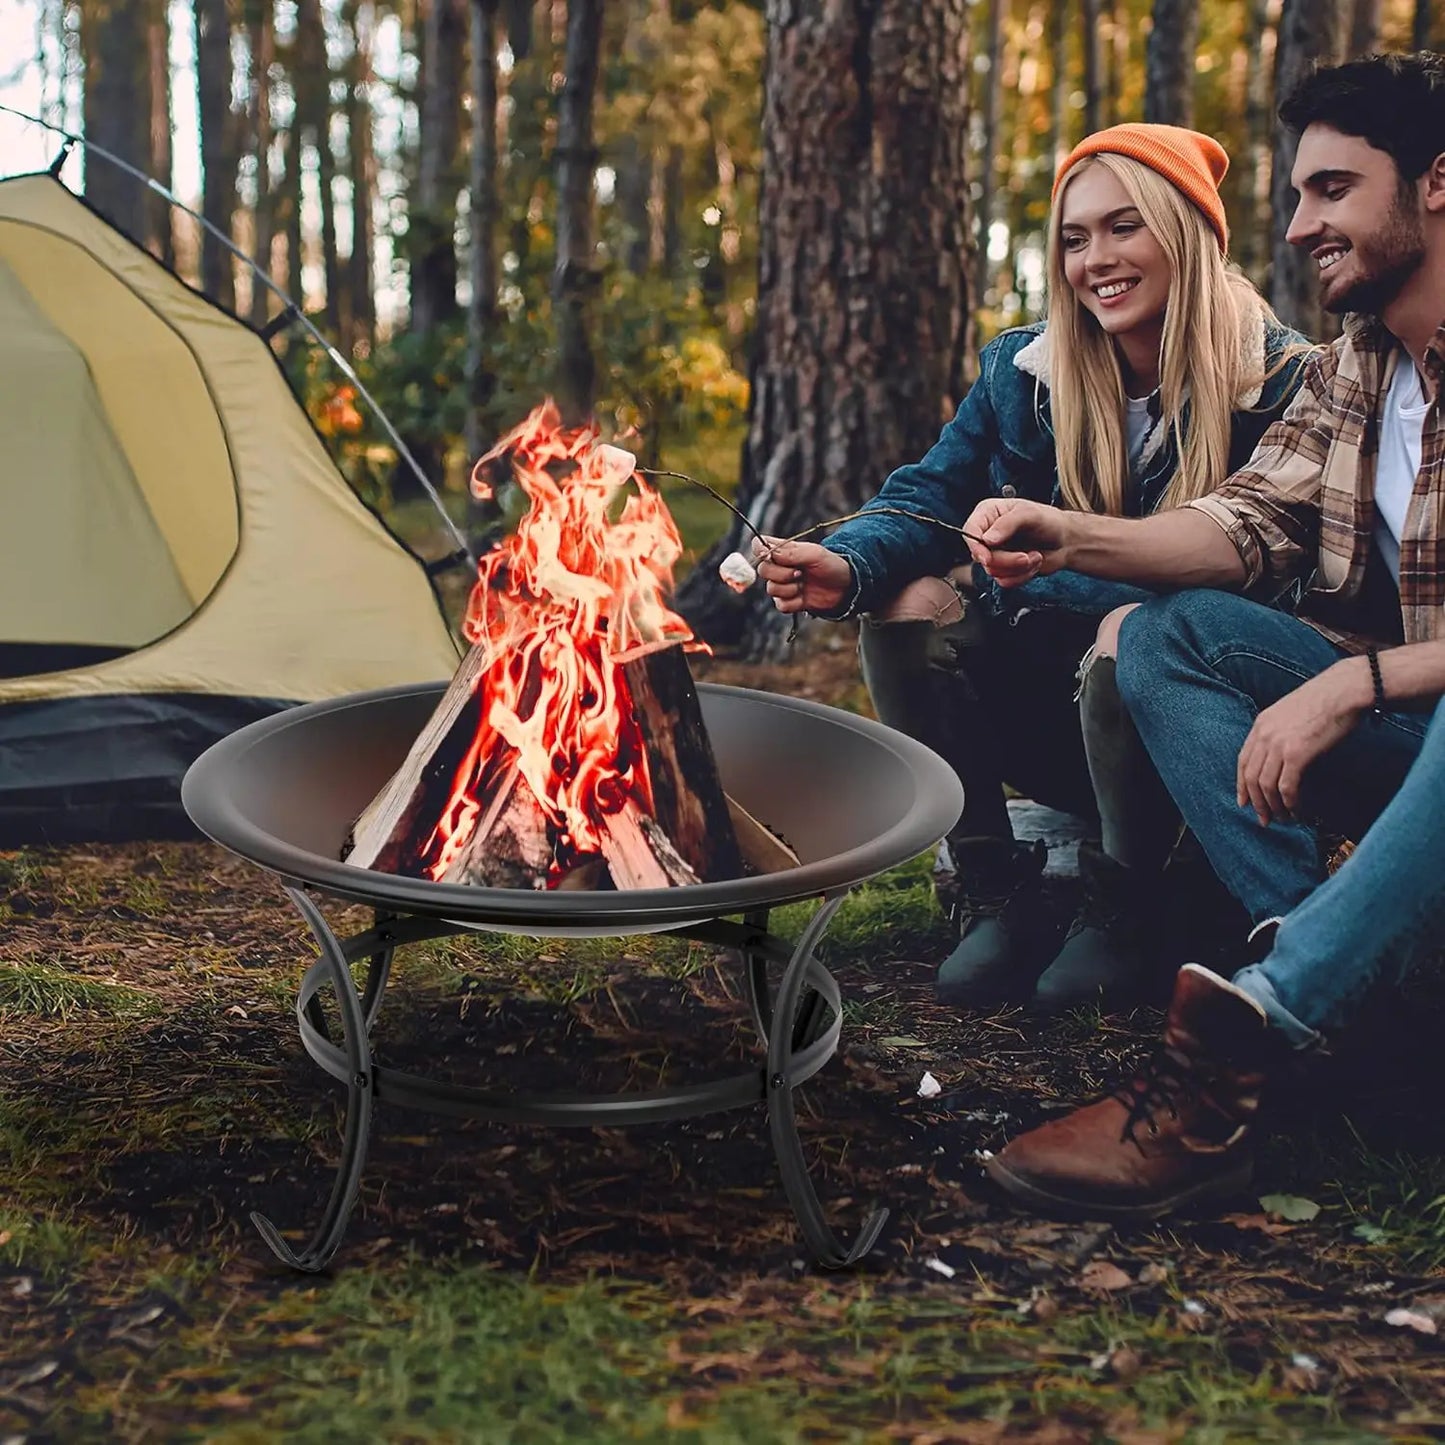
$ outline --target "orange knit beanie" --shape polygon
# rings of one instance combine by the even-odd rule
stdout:
[[[1103,152],[1123,155],[1142,163],[1168,180],[1201,210],[1218,237],[1221,251],[1228,249],[1228,224],[1218,187],[1228,168],[1229,160],[1223,148],[1210,136],[1184,128],[1163,124],[1123,123],[1085,137],[1068,155],[1056,171],[1052,198],[1056,200],[1061,180],[1080,159]]]

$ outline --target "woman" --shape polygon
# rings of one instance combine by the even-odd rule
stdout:
[[[1087,655],[1101,616],[1148,593],[1063,572],[1002,593],[969,565],[958,529],[976,503],[991,492],[1120,515],[1142,515],[1205,494],[1243,463],[1296,390],[1308,344],[1281,325],[1250,283],[1226,266],[1228,231],[1219,185],[1229,163],[1222,148],[1206,135],[1170,126],[1125,123],[1088,137],[1063,161],[1055,180],[1048,249],[1050,307],[1047,323],[1005,332],[983,350],[978,381],[923,461],[895,470],[861,517],[840,527],[824,544],[785,543],[765,554],[759,569],[778,608],[843,619],[860,613],[863,669],[879,716],[945,755],[965,783],[965,812],[940,853],[939,893],[960,923],[960,942],[939,970],[940,998],[977,1007],[1028,1000],[1049,1011],[1088,1001],[1131,1002],[1152,983],[1143,973],[1158,875],[1178,834],[1177,818],[1113,688],[1113,659]],[[1060,946],[1037,896],[1047,848],[1013,841],[1002,784],[1051,806],[1100,819],[1101,844],[1080,849],[1086,903]]]

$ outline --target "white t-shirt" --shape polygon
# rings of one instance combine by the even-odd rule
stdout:
[[[1152,395],[1139,398],[1126,397],[1126,436],[1129,466],[1131,475],[1137,475],[1139,460],[1147,438],[1154,425],[1150,412]]]
[[[1421,463],[1423,425],[1430,406],[1423,394],[1420,375],[1412,357],[1400,353],[1383,408],[1375,485],[1375,542],[1398,586],[1399,574],[1400,540]]]

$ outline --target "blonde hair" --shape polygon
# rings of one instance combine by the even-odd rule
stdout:
[[[1172,431],[1179,466],[1158,507],[1173,508],[1213,490],[1227,477],[1232,415],[1239,395],[1263,383],[1266,373],[1247,375],[1240,345],[1251,329],[1275,319],[1272,310],[1244,276],[1227,268],[1215,233],[1202,213],[1173,185],[1141,162],[1109,152],[1083,157],[1061,181],[1048,237],[1050,391],[1062,503],[1068,508],[1121,516],[1129,470],[1124,425],[1125,389],[1118,354],[1112,340],[1082,304],[1064,276],[1061,237],[1064,186],[1087,166],[1102,165],[1120,181],[1168,261],[1171,280],[1160,355],[1161,423]],[[1191,411],[1186,432],[1183,413],[1186,397]]]

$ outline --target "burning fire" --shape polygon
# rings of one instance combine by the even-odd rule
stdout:
[[[439,879],[469,838],[500,758],[509,758],[559,834],[549,881],[553,886],[580,858],[600,851],[600,822],[632,799],[652,813],[652,785],[622,666],[654,648],[680,643],[706,650],[665,601],[683,545],[659,493],[636,474],[633,454],[600,442],[596,427],[566,428],[550,398],[476,463],[470,485],[478,499],[493,495],[485,470],[504,455],[531,504],[515,533],[481,560],[463,628],[469,642],[485,645],[485,663],[476,688],[483,709],[474,738],[460,765],[438,824],[421,849],[425,873]],[[614,521],[609,514],[627,482],[636,484]]]

